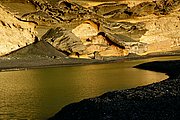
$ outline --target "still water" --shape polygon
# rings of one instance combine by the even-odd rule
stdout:
[[[161,73],[154,72],[136,69],[132,67],[138,64],[155,60],[179,59],[179,57],[165,57],[161,58],[157,58],[142,60],[137,60],[118,63],[91,65],[80,66],[66,67],[53,68],[35,69],[24,71],[17,71],[1,72],[0,75],[0,120],[5,120],[9,119],[15,120],[19,119],[24,120],[24,119],[33,120],[44,120],[56,113],[58,111],[64,106],[70,103],[79,101],[86,98],[93,97],[100,95],[108,91],[130,88],[138,86],[144,85],[162,80],[168,77],[165,74]]]

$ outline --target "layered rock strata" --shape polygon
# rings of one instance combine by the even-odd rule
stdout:
[[[0,40],[0,56],[2,56],[11,53],[11,52],[23,47],[24,47],[34,42],[35,42],[36,37],[35,36],[36,33],[34,29],[35,25],[33,22],[24,22],[19,20],[13,16],[14,15],[7,11],[6,11],[4,7],[0,5]]]
[[[74,21],[78,21],[84,19],[84,18],[88,18],[90,13],[89,10],[79,5],[74,3],[70,3],[65,0],[61,0],[57,2],[49,2],[46,0],[29,0],[35,7],[37,11],[32,13],[25,14],[21,17],[25,20],[33,20],[37,22],[42,25],[46,24],[52,25],[50,24],[62,23],[66,22],[67,23]]]
[[[147,51],[148,53],[162,51],[169,51],[176,50],[180,49],[180,20],[178,15],[176,15],[170,14],[172,15],[168,15],[168,16],[155,19],[150,20],[146,22],[146,28],[149,30],[140,38],[140,42],[147,43],[148,45]]]
[[[67,30],[63,28],[58,27],[53,29],[51,29],[41,38],[42,40],[46,41],[56,48],[56,49],[65,53],[68,55],[74,53],[78,55],[78,54],[82,54],[85,49],[85,46],[83,45],[81,40],[70,31]]]
[[[61,51],[66,52],[66,54],[72,57],[95,58],[101,58],[103,56],[125,56],[131,53],[142,55],[154,52],[163,52],[177,50],[179,49],[179,31],[180,22],[179,17],[180,16],[179,12],[180,4],[179,0],[148,0],[132,1],[128,0],[124,1],[108,2],[86,8],[76,3],[76,1],[66,0],[59,0],[55,1],[51,0],[28,0],[36,8],[36,12],[31,12],[23,15],[22,18],[24,20],[31,20],[38,23],[37,24],[51,27],[56,26],[61,26],[56,29],[52,29],[41,39],[45,39],[50,43],[56,48]],[[80,45],[82,47],[76,47]],[[95,57],[100,55],[101,57]]]

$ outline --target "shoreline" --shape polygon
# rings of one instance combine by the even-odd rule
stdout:
[[[32,69],[47,68],[52,67],[71,66],[87,65],[94,64],[102,64],[115,63],[127,61],[136,60],[153,58],[160,57],[161,57],[180,56],[180,52],[178,50],[177,52],[173,52],[155,53],[142,56],[139,56],[132,54],[129,55],[124,57],[108,57],[104,59],[106,60],[87,59],[79,58],[71,58],[63,56],[55,56],[43,55],[45,56],[37,55],[31,56],[29,57],[21,55],[19,56],[17,55],[11,56],[11,53],[10,56],[1,57],[0,60],[0,72],[7,71],[25,70]]]
[[[48,120],[69,120],[73,119],[84,120],[84,119],[91,120],[95,119],[102,120],[114,120],[118,119],[125,120],[130,119],[137,120],[141,119],[152,120],[158,119],[167,120],[175,120],[180,118],[180,114],[179,110],[180,106],[180,74],[179,76],[180,70],[180,60],[172,60],[168,61],[157,61],[141,64],[134,67],[147,70],[153,70],[153,71],[166,73],[170,77],[160,82],[138,87],[125,90],[120,90],[109,92],[97,97],[93,98],[86,99],[79,102],[70,104],[61,109],[59,112]]]
[[[9,51],[0,57],[0,72],[16,71],[57,67],[79,66],[84,65],[117,63],[121,62],[146,59],[158,57],[180,56],[180,43],[178,34],[179,32],[179,4],[178,0],[165,0],[157,1],[147,0],[137,1],[115,0],[108,3],[107,0],[95,0],[82,0],[78,1],[74,0],[68,0],[64,2],[49,0],[7,0],[0,2],[2,6],[2,31],[8,34],[3,34],[2,45],[3,50]],[[159,61],[144,63],[134,67],[137,68],[165,73],[170,77],[160,82],[134,88],[109,92],[97,97],[84,100],[77,103],[73,103],[64,107],[54,116],[49,120],[70,120],[74,119],[85,120],[108,120],[131,119],[135,120],[144,119],[150,120],[161,119],[165,120],[168,119],[180,119],[179,111],[180,105],[180,60],[170,60],[166,61]],[[85,40],[81,40],[79,36],[74,33],[73,30],[84,23],[88,18],[93,24],[94,22],[97,29]],[[93,55],[92,59],[72,58],[67,56],[79,53],[84,50],[84,46],[90,49],[86,55]],[[127,55],[125,50],[128,50],[128,56],[120,57],[106,57],[95,55],[94,47],[97,47],[97,50],[109,56],[108,50],[112,50],[112,54],[116,56],[116,48],[119,48],[117,52],[119,56],[123,55]],[[62,47],[59,51],[50,45],[56,42],[55,47]],[[61,30],[53,27],[67,28],[67,31],[60,32]],[[147,55],[139,56],[131,53],[143,53],[141,54],[152,53]],[[28,35],[32,36],[31,42],[25,40]],[[9,19],[3,19],[7,17],[6,13],[9,13]],[[60,33],[65,34],[65,40]],[[23,23],[27,23],[28,27],[26,28]],[[79,34],[85,35],[87,32],[83,32]],[[171,51],[172,52],[156,52],[159,51]],[[16,50],[12,52],[13,45]],[[52,27],[55,31],[49,31]],[[104,42],[100,43],[101,37]],[[80,48],[78,42],[82,43]],[[50,39],[51,44],[47,43]],[[24,42],[21,46],[20,41]],[[36,37],[36,31],[39,33]],[[105,3],[106,4],[98,5],[101,3]],[[74,39],[68,40],[69,37]],[[12,15],[7,11],[11,11]],[[167,23],[167,27],[163,25]],[[71,31],[75,36],[71,35]],[[25,35],[25,38],[20,36]],[[75,37],[78,37],[76,42]]]

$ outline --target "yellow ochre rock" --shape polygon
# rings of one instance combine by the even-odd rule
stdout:
[[[85,21],[81,24],[72,30],[73,33],[78,37],[84,39],[86,39],[90,37],[95,36],[98,34],[99,30],[99,28],[97,24],[92,21],[88,20]]]
[[[35,36],[36,32],[34,31],[35,25],[35,24],[28,22],[24,22],[19,20],[13,16],[13,14],[7,11],[6,11],[4,7],[0,5],[0,56],[2,56],[10,53],[11,52],[23,47],[24,47],[34,42],[35,40]]]

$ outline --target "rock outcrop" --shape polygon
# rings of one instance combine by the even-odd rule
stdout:
[[[42,40],[46,41],[56,48],[58,50],[65,53],[67,55],[71,57],[80,58],[102,59],[104,58],[102,57],[115,56],[124,56],[128,54],[128,51],[122,46],[118,46],[118,44],[114,43],[103,33],[99,32],[99,28],[97,24],[92,21],[89,20],[84,22],[75,28],[71,31],[64,28],[59,27],[50,29],[41,39]]]
[[[169,14],[171,15],[161,17],[161,18],[154,19],[147,21],[146,22],[146,28],[149,30],[140,38],[140,42],[147,43],[148,45],[147,51],[150,53],[152,52],[156,52],[169,51],[176,50],[180,49],[180,19],[178,14]]]
[[[90,58],[98,59],[102,59],[103,57],[112,56],[124,56],[128,54],[128,53],[124,48],[123,46],[118,46],[118,44],[114,43],[107,37],[105,33],[99,31],[99,25],[90,20],[89,20],[87,21],[86,21],[81,24],[71,31],[76,35],[76,36],[80,38],[84,46],[85,44],[86,48],[86,51],[85,49],[84,54]]]
[[[82,39],[86,39],[90,37],[95,36],[98,34],[99,30],[99,29],[98,25],[91,21],[89,20],[84,21],[82,24],[81,24],[72,30],[72,31],[76,36],[81,38]]]
[[[124,1],[120,1],[116,3],[108,3],[100,4],[100,5],[89,8],[97,14],[103,17],[108,18],[115,19],[115,20],[131,18],[145,16],[152,14],[160,15],[164,15],[168,14],[175,8],[180,4],[179,0],[143,0],[137,1],[133,0],[128,0]],[[133,4],[135,5],[132,5]]]
[[[35,24],[31,22],[24,22],[19,20],[13,16],[14,15],[7,11],[6,11],[4,7],[0,5],[0,40],[0,56],[2,56],[11,53],[11,52],[23,47],[24,47],[34,42],[35,42],[36,37],[35,36],[36,32],[34,30]]]
[[[82,44],[81,40],[70,31],[67,30],[63,28],[58,27],[53,29],[50,29],[44,36],[43,35],[41,39],[46,41],[56,48],[56,49],[65,53],[68,55],[72,54],[73,53],[78,54],[76,55],[82,54],[86,47]]]
[[[179,50],[179,28],[180,24],[179,17],[179,9],[180,4],[179,0],[142,0],[138,1],[132,0],[120,1],[112,2],[108,2],[86,8],[78,4],[73,0],[60,0],[56,1],[50,0],[29,0],[30,3],[36,8],[36,12],[27,13],[22,16],[22,20],[31,20],[36,22],[40,25],[43,25],[51,27],[57,26],[58,28],[52,29],[42,37],[47,41],[54,46],[54,47],[72,57],[95,58],[100,58],[106,56],[125,56],[131,53],[142,55],[154,52],[163,52],[175,50]],[[100,55],[101,57],[95,57]]]
[[[54,24],[61,23],[61,24],[66,22],[67,23],[74,21],[78,21],[86,18],[87,19],[90,13],[89,10],[79,5],[74,3],[70,3],[65,0],[56,1],[40,0],[29,0],[35,7],[37,11],[32,13],[25,14],[21,17],[25,20],[30,20],[38,22],[41,25],[50,25]]]

